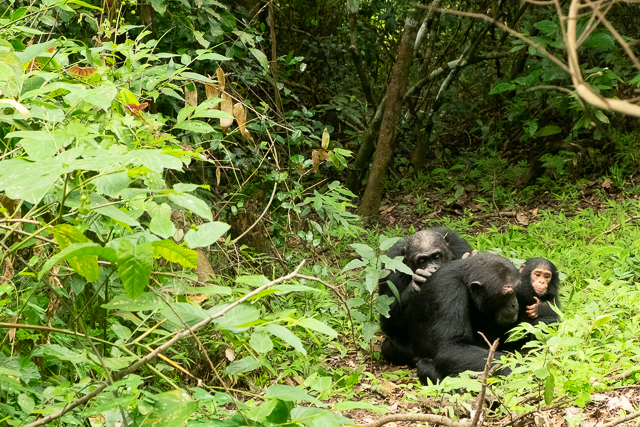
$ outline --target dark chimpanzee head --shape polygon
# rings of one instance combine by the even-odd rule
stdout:
[[[416,233],[408,238],[401,254],[405,257],[404,261],[414,272],[418,269],[428,269],[435,271],[444,264],[450,262],[454,259],[454,255],[449,247],[448,236],[432,230],[424,230]]]
[[[467,259],[467,285],[470,290],[472,298],[478,310],[485,315],[492,317],[498,325],[509,325],[517,321],[519,312],[519,306],[515,291],[520,283],[520,274],[512,262],[501,256],[489,253],[482,253]]]
[[[536,258],[531,258],[526,261],[520,267],[520,271],[524,286],[529,283],[537,296],[541,297],[545,295],[549,292],[556,292],[559,285],[559,276],[557,268],[553,263],[542,257],[538,257]]]

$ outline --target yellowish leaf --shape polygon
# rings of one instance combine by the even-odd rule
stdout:
[[[225,78],[224,71],[220,67],[216,69],[216,74],[218,82],[218,87],[221,92],[224,92],[225,86]]]
[[[223,100],[220,105],[221,110],[229,114],[233,114],[233,102],[231,97],[227,92],[223,92],[221,97]],[[220,123],[223,133],[226,133],[227,129],[233,124],[233,119],[229,119],[221,118]]]
[[[329,134],[326,128],[325,128],[322,135],[322,148],[325,150],[327,150],[329,146],[330,139]]]
[[[314,172],[318,172],[319,168],[319,159],[318,150],[313,150],[312,152],[313,170]]]
[[[9,105],[19,112],[22,116],[24,120],[28,119],[30,114],[28,109],[21,104],[16,101],[12,99],[0,99],[0,104],[7,104]]]
[[[197,91],[195,87],[195,84],[191,83],[184,87],[185,97],[185,106],[196,106],[198,105],[197,96]],[[190,91],[190,87],[194,89]]]

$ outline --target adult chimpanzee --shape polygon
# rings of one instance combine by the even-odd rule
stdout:
[[[379,294],[393,297],[394,293],[388,283],[391,282],[400,296],[400,301],[391,302],[389,317],[380,316],[381,329],[387,336],[382,345],[381,351],[383,356],[388,362],[399,365],[412,364],[414,358],[408,347],[408,327],[404,320],[404,311],[412,293],[419,291],[422,284],[441,266],[456,259],[460,259],[474,252],[466,240],[453,231],[442,226],[431,229],[419,231],[410,237],[394,244],[385,254],[390,258],[404,255],[404,263],[414,272],[413,276],[400,271],[394,271],[379,281]]]
[[[448,376],[456,375],[467,370],[482,371],[488,356],[488,346],[478,332],[482,332],[490,342],[503,335],[517,323],[519,308],[516,291],[520,281],[520,274],[511,261],[501,256],[489,253],[482,253],[475,256],[451,262],[443,266],[432,275],[427,286],[423,286],[419,293],[408,301],[405,319],[408,326],[410,349],[417,359],[418,376],[424,384],[428,378],[434,382]],[[497,351],[494,358],[499,359],[503,354]]]
[[[559,289],[559,273],[555,265],[544,257],[529,258],[520,266],[521,284],[517,289],[516,293],[520,307],[518,322],[525,322],[535,325],[539,322],[550,323],[555,323],[559,321],[559,315],[550,307],[550,303],[559,308],[560,302],[558,297]],[[521,349],[524,344],[534,338],[531,334],[523,338],[500,346],[509,351]]]

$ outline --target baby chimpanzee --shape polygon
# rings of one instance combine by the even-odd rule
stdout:
[[[519,311],[518,322],[525,322],[535,325],[541,321],[547,324],[559,322],[559,315],[551,308],[550,303],[560,308],[560,302],[558,297],[559,289],[559,273],[555,265],[545,258],[539,257],[527,259],[520,267],[521,282],[515,291],[520,307]],[[515,341],[501,343],[499,349],[506,351],[520,351],[525,344],[535,338],[531,333],[523,338]]]

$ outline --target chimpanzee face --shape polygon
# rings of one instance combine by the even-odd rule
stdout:
[[[552,277],[552,273],[547,265],[543,264],[539,264],[531,273],[531,283],[534,290],[538,296],[542,296],[546,294],[548,286],[551,281]]]
[[[511,265],[506,264],[499,266],[495,266],[491,269],[478,268],[473,274],[473,278],[470,285],[473,300],[477,308],[486,315],[492,317],[497,324],[506,326],[517,322],[519,311],[519,305],[516,294],[516,289],[520,284],[520,276],[517,269]]]
[[[450,249],[446,237],[439,233],[429,230],[423,230],[413,235],[408,241],[404,250],[405,262],[414,272],[418,269],[427,269],[434,272],[444,264],[453,260],[453,254]]]

